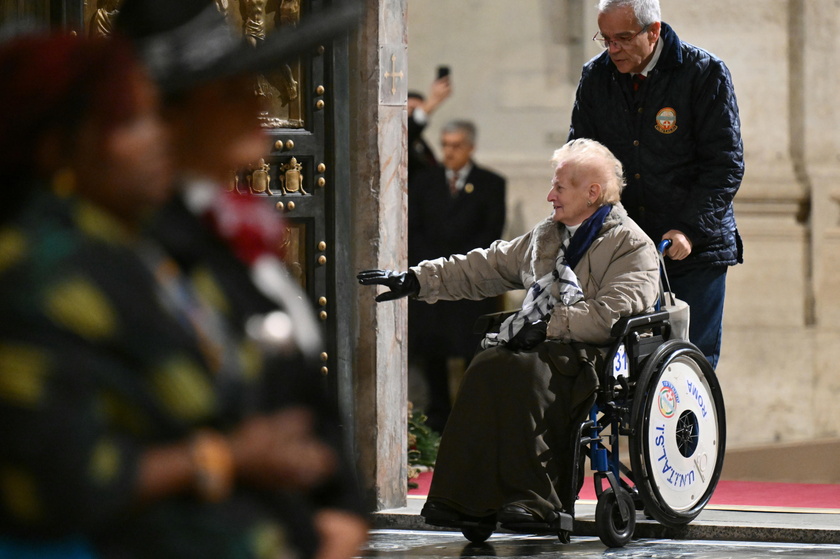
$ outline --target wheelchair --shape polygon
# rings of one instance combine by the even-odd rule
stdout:
[[[711,499],[721,473],[725,448],[725,413],[722,392],[713,368],[696,346],[673,335],[669,311],[661,311],[620,319],[611,330],[612,343],[606,354],[606,367],[599,374],[599,385],[588,417],[573,436],[574,453],[571,479],[578,484],[571,491],[577,497],[582,475],[583,455],[589,455],[597,499],[595,521],[599,538],[607,547],[622,547],[633,537],[638,509],[670,529],[686,525],[696,518]],[[571,514],[561,513],[560,519],[541,533],[556,532],[561,542],[569,543],[575,521]],[[462,525],[462,534],[473,543],[482,543],[494,532],[495,524]],[[625,439],[629,457],[621,457],[621,442]],[[523,527],[523,531],[533,532],[533,527]],[[518,532],[517,526],[504,526]],[[662,253],[667,246],[658,247]]]
[[[622,547],[633,537],[637,508],[667,527],[675,528],[690,523],[709,502],[720,477],[725,451],[725,413],[722,392],[713,368],[696,346],[684,340],[670,338],[669,312],[661,311],[652,314],[622,319],[615,324],[611,333],[616,340],[610,348],[607,361],[610,365],[601,375],[599,388],[589,418],[580,426],[578,450],[588,450],[597,498],[595,519],[599,537],[607,547]],[[620,457],[620,437],[627,437],[629,464]]]

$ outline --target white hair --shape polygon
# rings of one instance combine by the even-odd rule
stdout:
[[[627,6],[631,7],[638,23],[642,26],[647,26],[653,23],[661,21],[661,16],[659,0],[599,0],[598,9],[599,13],[607,12],[617,8]]]
[[[441,134],[446,134],[459,132],[464,134],[469,144],[474,146],[476,144],[477,130],[475,125],[472,121],[466,120],[453,120],[446,123],[441,130]]]
[[[556,168],[563,164],[575,164],[571,180],[577,185],[579,180],[579,176],[586,172],[586,180],[592,179],[592,175],[597,176],[602,187],[597,205],[619,203],[621,193],[625,185],[623,165],[608,148],[594,140],[582,138],[570,141],[555,151],[551,160]]]

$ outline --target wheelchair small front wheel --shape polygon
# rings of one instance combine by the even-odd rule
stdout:
[[[611,548],[622,547],[628,543],[633,535],[636,523],[634,502],[626,491],[621,490],[617,493],[610,487],[603,491],[598,498],[595,515],[597,529],[599,537],[604,544]],[[625,507],[622,513],[622,503]]]
[[[485,542],[493,533],[495,527],[487,525],[489,526],[463,526],[461,529],[462,533],[467,540],[475,544],[480,544]]]
[[[631,466],[637,490],[644,504],[645,512],[667,527],[676,527],[687,524],[699,514],[711,498],[721,472],[725,447],[725,416],[723,398],[714,370],[699,350],[689,342],[671,339],[658,348],[648,359],[637,382],[632,411],[633,434],[629,438]]]

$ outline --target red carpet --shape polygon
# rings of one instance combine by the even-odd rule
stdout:
[[[708,507],[713,508],[773,509],[835,509],[840,514],[840,484],[809,484],[733,481],[720,481]],[[432,472],[424,472],[412,481],[418,484],[418,488],[409,490],[408,495],[427,496],[432,476]],[[591,478],[587,478],[580,495],[580,499],[594,501],[595,497],[594,485]]]

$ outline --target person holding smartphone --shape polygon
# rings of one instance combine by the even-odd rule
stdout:
[[[437,166],[438,162],[432,150],[423,138],[422,133],[429,121],[429,116],[451,95],[452,87],[449,66],[440,66],[437,70],[437,78],[432,82],[427,97],[416,91],[409,91],[407,97],[408,125],[408,176],[409,180],[420,171]]]

